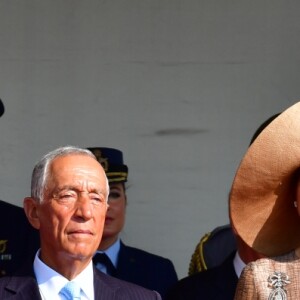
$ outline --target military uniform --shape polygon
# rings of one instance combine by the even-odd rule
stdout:
[[[39,247],[39,238],[38,233],[29,223],[24,212],[23,208],[17,206],[0,200],[0,215],[1,213],[0,222],[0,277],[6,275],[12,275],[15,271],[21,267],[25,261],[32,258]]]

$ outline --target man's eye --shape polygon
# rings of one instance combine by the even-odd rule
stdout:
[[[76,200],[77,198],[77,197],[76,193],[71,192],[67,191],[65,192],[60,192],[56,194],[54,194],[53,198],[63,201],[67,201]]]
[[[98,197],[91,197],[92,200],[100,202],[102,201],[102,199]]]
[[[101,197],[97,194],[90,194],[89,197],[92,201],[99,202],[103,202],[104,201],[102,197]]]
[[[59,195],[59,198],[62,199],[72,199],[76,198],[76,195],[74,194],[63,194]]]

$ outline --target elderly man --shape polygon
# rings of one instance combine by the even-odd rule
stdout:
[[[93,267],[92,258],[101,240],[106,212],[108,206],[107,201],[109,190],[108,182],[104,170],[89,150],[73,147],[61,147],[47,154],[39,161],[33,170],[31,188],[31,197],[24,198],[24,207],[27,218],[33,227],[39,230],[41,246],[35,257],[33,264],[22,270],[16,277],[4,277],[0,279],[0,299],[44,299],[48,300],[63,299],[105,299],[109,300],[118,299],[140,299],[161,299],[158,293],[114,278],[100,272]]]

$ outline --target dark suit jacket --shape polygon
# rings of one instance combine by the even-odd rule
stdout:
[[[18,269],[19,269],[24,261],[29,258],[33,258],[39,246],[39,234],[29,223],[25,214],[23,208],[17,206],[0,200],[0,276],[11,275]]]
[[[173,264],[170,260],[157,255],[152,254],[142,250],[124,245],[121,241],[121,246],[118,258],[117,272],[116,277],[126,281],[131,282],[149,289],[158,291],[163,298],[169,288],[177,282],[178,278]]]
[[[136,285],[112,277],[102,273],[95,268],[94,269],[94,278],[95,296],[95,300],[160,300],[161,298],[159,294],[153,291],[148,290]],[[12,300],[42,300],[37,283],[34,277],[30,276],[23,277],[21,276],[14,276],[12,277],[4,277],[0,278],[0,299],[3,300],[7,299]]]
[[[237,276],[234,269],[233,262],[235,252],[228,256],[222,264],[216,267],[203,271],[182,279],[175,285],[167,295],[166,300],[212,300],[233,300],[238,280]]]

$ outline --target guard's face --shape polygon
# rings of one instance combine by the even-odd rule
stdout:
[[[124,226],[125,221],[126,205],[126,196],[124,187],[124,183],[110,183],[110,191],[108,200],[109,206],[105,220],[105,223],[103,235],[103,239],[111,239],[112,241],[116,240],[119,234],[122,230]]]
[[[64,260],[89,260],[97,249],[101,239],[104,225],[105,216],[107,209],[106,199],[107,195],[106,179],[105,174],[101,166],[97,161],[90,157],[82,155],[70,155],[55,159],[50,167],[50,173],[47,183],[47,189],[45,194],[44,201],[36,206],[36,212],[38,220],[38,225],[34,227],[39,227],[41,239],[41,257],[44,262],[50,266],[54,266]]]

